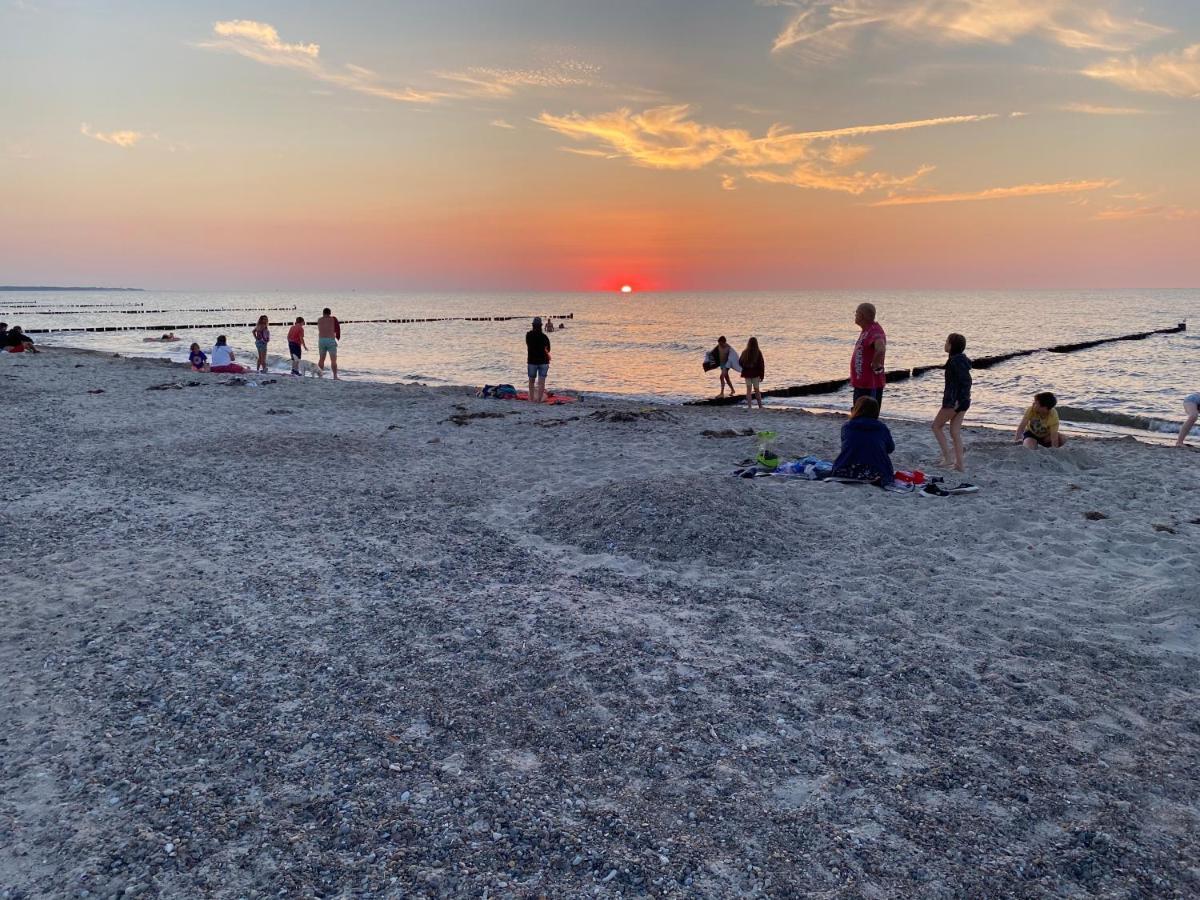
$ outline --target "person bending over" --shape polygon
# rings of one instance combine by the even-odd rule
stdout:
[[[1200,392],[1188,395],[1184,400],[1184,406],[1186,414],[1186,418],[1181,427],[1176,443],[1176,447],[1183,447],[1186,439],[1200,414]]]
[[[896,446],[889,429],[878,417],[880,410],[879,403],[872,397],[862,396],[855,403],[848,420],[841,428],[841,450],[833,465],[833,477],[878,481],[881,486],[888,486],[894,482],[894,472],[890,457]]]
[[[1065,439],[1059,432],[1059,416],[1056,409],[1057,399],[1052,392],[1041,392],[1034,395],[1032,404],[1026,411],[1017,429],[1015,443],[1022,443],[1027,449],[1048,448],[1058,448],[1064,445]]]

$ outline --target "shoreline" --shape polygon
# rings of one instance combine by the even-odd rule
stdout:
[[[1176,431],[1141,429],[1092,421],[1075,421],[1062,419],[1063,432],[1078,439],[1113,440],[1131,437],[1150,446],[1173,446],[1179,425],[1168,420],[1151,420],[1175,427]],[[672,408],[703,404],[697,402],[709,398],[667,395],[618,394],[564,387],[559,389],[561,393],[592,397],[605,401],[661,405]],[[385,380],[355,375],[352,370],[345,380],[349,383],[388,385],[401,384],[408,385],[417,384],[434,388],[449,388],[475,391],[481,386],[440,382],[429,385],[419,380]],[[187,368],[183,363],[165,359],[160,355],[143,355],[127,351],[123,353],[56,344],[51,344],[54,349],[143,360],[156,360]],[[786,410],[818,416],[848,417],[848,411],[803,405],[791,405],[779,402],[780,398],[771,398],[774,402],[767,405],[767,410]],[[1015,428],[1009,424],[977,420],[964,427],[999,433],[1011,433]],[[887,413],[885,420],[927,426],[932,420],[932,413],[926,418]],[[287,358],[275,355],[273,365],[287,367]],[[315,372],[315,363],[306,358],[302,365]],[[1197,425],[1190,441],[1200,440],[1200,425]],[[270,372],[268,377],[286,377],[286,371]],[[739,404],[728,404],[731,409],[739,409]],[[523,385],[512,381],[519,390]]]
[[[1187,895],[1200,889],[1200,638],[1197,456],[1130,440],[1080,440],[1055,453],[1028,452],[980,429],[964,428],[973,495],[936,499],[792,479],[728,477],[755,442],[739,432],[762,421],[746,411],[598,400],[549,407],[474,398],[468,389],[281,379],[252,389],[157,361],[52,349],[38,356],[0,355],[0,385],[8,412],[1,456],[0,554],[5,560],[0,666],[11,689],[0,695],[0,884],[28,896],[434,895],[708,897],[827,893],[842,896]],[[781,457],[834,452],[839,430],[825,416],[771,416]],[[911,466],[934,450],[927,428],[894,422],[897,466]]]

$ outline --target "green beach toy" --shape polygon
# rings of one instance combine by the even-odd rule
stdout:
[[[756,460],[758,464],[768,469],[776,469],[780,462],[780,458],[773,448],[774,442],[778,435],[773,431],[761,431],[756,433],[756,438],[758,449]]]

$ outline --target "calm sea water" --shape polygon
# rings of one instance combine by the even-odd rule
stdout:
[[[1168,327],[1186,319],[1200,324],[1200,290],[1099,292],[856,292],[585,294],[203,293],[179,292],[104,293],[48,292],[0,294],[0,319],[30,328],[76,328],[86,325],[171,325],[185,341],[173,347],[142,342],[150,332],[56,333],[38,338],[43,343],[183,359],[192,340],[209,350],[218,332],[206,324],[253,321],[261,309],[296,306],[296,311],[268,312],[273,323],[303,315],[312,324],[326,305],[342,320],[407,317],[575,314],[565,330],[554,333],[551,388],[676,402],[716,394],[718,375],[701,371],[702,355],[722,333],[740,350],[750,335],[758,336],[767,362],[767,388],[845,377],[857,329],[852,320],[857,303],[874,302],[889,338],[889,369],[944,362],[943,341],[951,330],[967,336],[969,357]],[[1178,422],[1183,395],[1200,389],[1200,331],[1109,345],[1068,355],[1040,353],[976,372],[970,423],[1013,426],[1035,391],[1052,390],[1068,406]],[[524,335],[529,322],[521,321],[345,325],[339,358],[345,375],[356,379],[476,385],[524,381]],[[888,415],[925,419],[939,406],[943,380],[938,372],[889,387],[884,409]],[[847,392],[768,404],[845,410]],[[231,343],[251,365],[255,353],[248,328],[226,328]],[[286,372],[285,328],[275,327],[272,345],[273,368]],[[315,328],[309,327],[309,346],[316,347]],[[188,312],[194,308],[220,309],[224,312]],[[119,313],[136,309],[173,312]]]

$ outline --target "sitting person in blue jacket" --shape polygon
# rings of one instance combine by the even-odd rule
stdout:
[[[868,396],[862,396],[855,403],[848,421],[841,428],[841,450],[833,465],[832,476],[836,478],[850,478],[877,482],[882,486],[891,485],[894,479],[894,472],[889,454],[895,450],[894,441],[887,426],[879,420],[880,407],[878,401]]]

